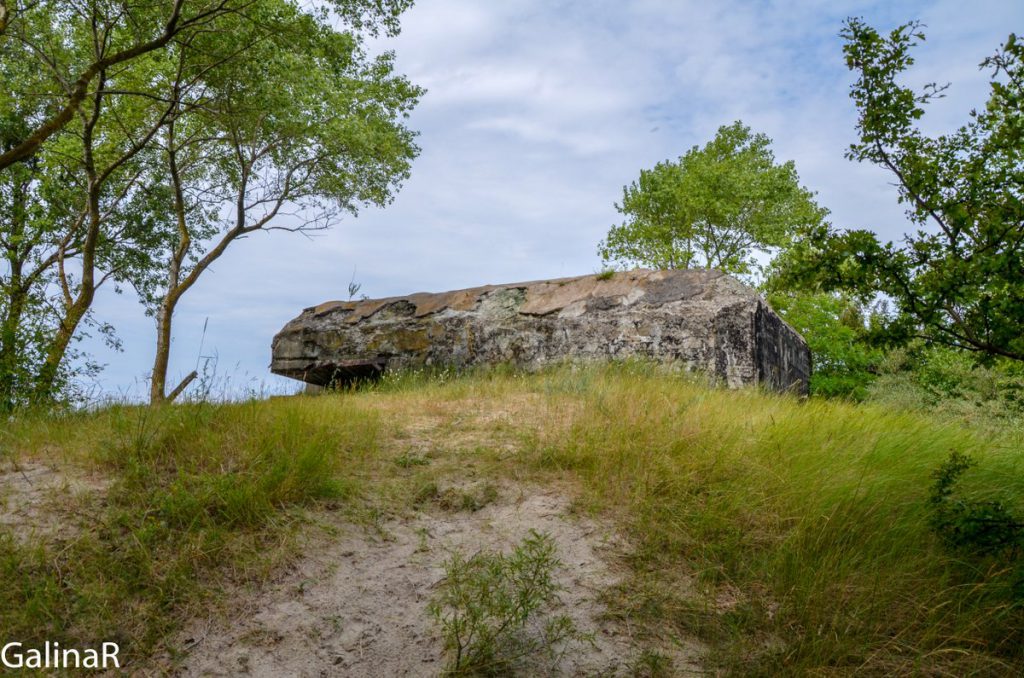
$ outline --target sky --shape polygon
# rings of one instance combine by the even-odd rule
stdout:
[[[401,35],[371,42],[372,51],[394,50],[397,71],[428,90],[408,121],[422,150],[409,177],[390,206],[367,210],[314,237],[285,233],[258,233],[232,246],[184,298],[176,315],[169,382],[205,364],[214,397],[294,392],[301,384],[269,373],[271,337],[305,307],[346,297],[353,278],[370,298],[593,273],[602,267],[595,247],[620,217],[613,205],[641,170],[710,141],[718,127],[739,120],[770,137],[778,161],[793,160],[803,184],[815,192],[837,228],[868,228],[894,240],[909,228],[889,175],[879,168],[846,160],[843,152],[855,139],[856,112],[847,94],[854,78],[844,65],[839,34],[844,17],[858,16],[882,31],[914,18],[924,22],[928,40],[914,51],[917,62],[906,83],[951,82],[946,98],[931,105],[921,127],[930,134],[953,130],[987,99],[988,75],[977,67],[1013,31],[1024,32],[1024,3],[1019,0],[836,2],[809,0],[420,0],[403,17]],[[129,289],[120,295],[105,287],[96,299],[95,317],[115,327],[123,350],[114,352],[93,335],[80,344],[105,370],[84,386],[93,397],[142,398],[154,351],[155,327]]]

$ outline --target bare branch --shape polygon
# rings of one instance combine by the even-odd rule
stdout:
[[[198,376],[197,370],[193,370],[176,386],[166,398],[166,402],[173,402]]]

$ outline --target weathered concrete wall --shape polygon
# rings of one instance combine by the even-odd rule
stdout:
[[[697,270],[651,271],[640,269],[604,278],[594,275],[556,280],[486,286],[437,294],[418,293],[404,297],[348,302],[330,302],[306,309],[273,339],[272,372],[320,385],[375,373],[384,369],[436,365],[463,366],[510,363],[529,368],[565,360],[589,360],[643,356],[680,362],[688,368],[716,375],[731,387],[760,383],[774,389],[806,393],[811,357],[804,339],[776,316],[756,292],[719,271]]]

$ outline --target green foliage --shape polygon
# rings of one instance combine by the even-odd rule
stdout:
[[[475,512],[495,502],[498,498],[498,490],[493,484],[487,483],[480,487],[473,487],[466,489],[449,488],[438,492],[435,501],[441,508],[451,511],[464,511]]]
[[[553,602],[560,588],[554,579],[554,572],[560,565],[551,536],[532,531],[509,555],[496,552],[481,551],[468,558],[457,552],[445,563],[445,577],[428,610],[441,626],[446,648],[450,658],[447,675],[507,675],[525,658],[541,654],[554,657],[558,646],[578,636],[572,620],[565,616],[556,616],[545,621],[539,633],[530,628],[544,608]]]
[[[710,646],[705,670],[735,675],[908,674],[990,675],[1018,674],[1024,665],[1024,607],[1018,606],[1005,568],[964,568],[964,558],[933,537],[927,493],[930,473],[955,448],[982,461],[972,482],[978,487],[998,487],[1008,506],[1024,499],[1018,446],[1011,431],[979,433],[919,414],[815,398],[802,402],[783,396],[713,390],[671,375],[616,369],[592,372],[571,427],[551,426],[534,444],[533,463],[544,472],[578,479],[584,489],[579,507],[621,516],[634,548],[630,558],[633,575],[624,585],[619,609],[637,633],[698,635]]]
[[[627,674],[635,678],[668,678],[677,674],[674,670],[673,662],[671,658],[656,651],[645,649],[629,663]]]
[[[79,178],[67,168],[74,163],[65,156],[77,157],[73,146],[54,143],[45,150],[0,171],[0,413],[32,404],[34,388],[60,321],[61,298],[56,293],[61,256],[72,260],[80,250],[81,237],[75,235],[75,225],[80,226],[80,206],[75,189]],[[16,40],[0,41],[0,81],[14,85],[14,92],[0,91],[0,153],[17,145],[37,119],[47,113],[46,98],[35,95],[46,89],[30,48]],[[55,399],[71,399],[73,377],[90,375],[96,367],[72,347],[68,351],[68,360],[53,372],[51,394]],[[111,226],[121,231],[129,241],[139,234],[132,227],[130,208],[111,214]],[[105,241],[96,252],[103,262],[110,263],[113,247]],[[86,315],[82,322],[107,335],[108,327]],[[33,96],[13,96],[21,86],[33,90]],[[111,209],[111,203],[104,200],[101,207]],[[124,107],[118,113],[131,119]]]
[[[907,334],[989,355],[1024,360],[1024,227],[1024,204],[1020,196],[1020,178],[1024,170],[1024,47],[1012,33],[1000,51],[980,64],[991,71],[990,97],[984,106],[970,112],[970,121],[952,133],[928,137],[917,127],[927,104],[945,89],[931,83],[918,93],[896,81],[914,62],[910,51],[924,36],[918,23],[906,23],[884,36],[858,19],[849,19],[843,31],[847,66],[858,75],[850,94],[857,107],[859,141],[850,146],[848,158],[878,165],[893,173],[902,203],[907,205],[907,216],[916,228],[898,244],[881,242],[868,230],[833,231],[824,224],[806,233],[785,257],[790,282],[846,290],[868,297],[880,293],[895,301]]]
[[[967,500],[957,497],[954,493],[962,475],[978,463],[966,454],[954,451],[950,456],[933,474],[934,481],[929,498],[932,513],[931,526],[953,548],[965,550],[976,555],[1007,554],[1014,562],[1020,558],[1024,544],[1024,523],[1014,516],[1002,500]],[[1020,590],[1024,594],[1024,580]]]
[[[810,382],[810,394],[831,397],[844,397],[862,401],[868,394],[868,386],[876,379],[877,367],[883,360],[884,351],[871,345],[869,334],[871,318],[857,301],[839,294],[825,293],[774,292],[768,295],[768,301],[784,320],[805,338],[812,353],[813,369]]]
[[[422,91],[394,72],[394,54],[368,55],[366,36],[397,33],[399,16],[411,0],[335,0],[316,6],[294,0],[195,0],[122,5],[101,0],[86,0],[72,12],[63,1],[22,2],[0,41],[0,230],[0,409],[51,398],[68,379],[69,348],[89,323],[93,298],[102,285],[132,285],[157,319],[164,345],[156,351],[161,397],[175,303],[229,243],[261,228],[324,229],[343,214],[355,214],[362,206],[388,204],[404,179],[418,150],[404,120]],[[304,216],[281,227],[275,220],[283,211]]]
[[[1024,365],[1012,360],[996,360],[987,365],[980,364],[968,352],[937,346],[928,346],[917,340],[904,347],[890,350],[879,364],[878,376],[868,388],[868,400],[883,406],[929,413],[946,418],[973,424],[988,430],[1024,430]]]
[[[964,558],[968,566],[964,568],[963,578],[976,585],[987,578],[983,573],[996,582],[1003,581],[1008,597],[1019,607],[1024,601],[1024,522],[1003,498],[977,498],[959,487],[964,474],[979,464],[974,458],[954,450],[947,459],[932,474],[934,480],[929,497],[931,527],[950,550]]]
[[[747,275],[758,269],[755,254],[787,245],[794,231],[818,224],[826,212],[814,203],[812,193],[801,186],[793,162],[776,164],[768,136],[754,133],[740,122],[719,128],[715,138],[702,148],[695,146],[675,162],[665,160],[649,170],[642,170],[639,179],[623,189],[622,203],[615,206],[627,218],[623,224],[612,227],[597,249],[605,261],[664,269],[701,266]]]

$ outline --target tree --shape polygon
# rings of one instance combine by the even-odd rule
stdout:
[[[150,278],[138,286],[158,329],[151,383],[151,403],[173,399],[188,382],[181,383],[167,395],[167,378],[174,312],[182,297],[233,242],[261,230],[309,231],[331,227],[344,212],[355,214],[361,205],[388,203],[418,150],[402,121],[422,91],[394,73],[392,55],[368,58],[356,33],[334,31],[326,21],[306,14],[283,2],[256,21],[226,21],[220,33],[182,46],[176,71],[165,97],[174,102],[175,110],[164,125],[159,144],[162,171],[154,172],[155,192],[169,180],[166,203],[153,201],[154,220],[163,214],[173,215],[174,236],[159,254],[164,279],[156,286]],[[219,69],[207,70],[209,60],[223,60]],[[202,80],[201,89],[189,84]]]
[[[928,85],[918,92],[896,81],[914,62],[910,51],[924,36],[917,22],[905,24],[884,36],[858,19],[848,19],[843,31],[847,66],[858,75],[849,95],[857,105],[859,142],[852,144],[846,156],[854,161],[874,163],[894,175],[899,198],[916,230],[905,235],[901,243],[882,242],[869,230],[834,231],[824,226],[807,232],[787,256],[784,275],[798,284],[853,291],[864,297],[880,294],[894,300],[907,333],[933,342],[971,351],[985,357],[1000,356],[1024,361],[1024,195],[1024,48],[1012,33],[1000,51],[980,64],[991,71],[990,96],[983,109],[971,111],[969,121],[952,133],[929,138],[917,127],[928,102],[941,95],[946,86]]]
[[[71,372],[67,366],[68,349],[83,323],[89,323],[92,298],[98,288],[109,279],[123,279],[127,271],[145,257],[150,229],[136,221],[134,182],[138,166],[137,157],[159,125],[161,116],[150,101],[133,97],[114,99],[98,91],[72,122],[32,154],[0,172],[0,246],[3,250],[0,278],[0,407],[7,408],[34,400],[47,400],[65,385]],[[49,105],[43,97],[11,96],[0,104],[0,149],[15,146]],[[30,45],[8,40],[0,45],[0,71],[7,81],[29,92],[40,82],[39,68],[33,64]]]
[[[874,345],[872,333],[879,319],[879,314],[873,312],[855,299],[840,293],[804,293],[791,291],[775,290],[768,293],[767,298],[772,307],[783,319],[806,339],[813,358],[813,371],[810,381],[810,393],[814,395],[862,400],[867,396],[867,388],[875,378],[884,357],[884,350]]]
[[[650,170],[642,170],[639,179],[623,189],[622,203],[615,206],[627,219],[622,225],[613,226],[598,249],[604,261],[631,265],[638,264],[660,269],[699,267],[716,268],[735,274],[748,274],[758,268],[756,255],[786,245],[795,231],[820,222],[827,212],[814,203],[812,193],[799,185],[799,179],[792,161],[777,165],[770,147],[771,140],[763,134],[754,134],[739,121],[719,129],[714,139],[702,148],[695,146],[675,162],[663,161]]]
[[[48,282],[48,267],[37,256],[38,239],[45,230],[41,222],[48,217],[41,195],[40,178],[42,174],[39,159],[33,157],[0,174],[0,249],[3,265],[0,269],[0,414],[22,404],[34,373],[41,361],[41,349],[45,344],[49,328],[45,292]],[[0,149],[8,148],[23,136],[27,121],[34,112],[36,101],[26,98],[6,108],[0,119]],[[24,81],[32,61],[21,50],[22,59],[0,59],[0,82]],[[5,56],[13,55],[9,49]]]
[[[220,190],[245,173],[247,214],[273,202],[272,192],[287,175],[277,172],[294,160],[280,208],[312,207],[309,178],[316,177],[317,197],[349,208],[360,202],[386,202],[389,191],[408,168],[397,159],[412,146],[400,125],[387,143],[380,128],[404,113],[419,91],[390,74],[391,55],[369,60],[362,52],[362,36],[397,30],[399,16],[411,0],[334,0],[311,8],[294,0],[190,0],[136,4],[91,0],[71,4],[42,0],[30,3],[4,3],[11,11],[0,37],[0,76],[8,87],[0,88],[0,154],[15,160],[0,166],[0,388],[0,407],[53,399],[67,379],[69,348],[90,321],[93,298],[101,285],[130,283],[148,295],[164,280],[176,298],[193,283],[191,264],[212,261],[200,247],[215,228],[224,200],[240,200],[238,193]],[[168,145],[181,149],[185,137],[194,148],[206,142],[206,160],[198,174],[184,172],[180,178],[201,200],[210,231],[193,219],[191,242],[183,246],[168,169]],[[151,43],[169,11],[182,14],[172,38],[136,54],[134,46]],[[180,281],[172,282],[170,250],[183,247],[176,269],[186,271]],[[251,231],[251,221],[214,248],[217,258],[225,245]],[[259,153],[252,147],[273,128],[278,137]],[[245,170],[235,160],[250,151],[258,154]],[[323,129],[318,135],[299,125],[306,117]],[[336,186],[325,180],[327,163],[332,162]],[[389,172],[385,190],[372,183]],[[350,195],[339,188],[345,179],[355,192]],[[65,121],[62,111],[70,105],[73,114]],[[173,127],[185,128],[184,134],[173,137]],[[205,122],[195,109],[205,106]],[[376,165],[366,158],[380,152]],[[212,136],[191,136],[205,129]]]

